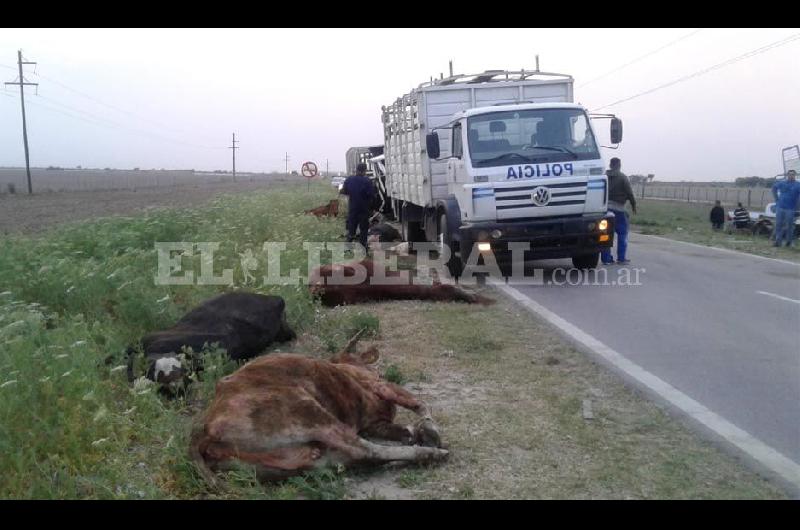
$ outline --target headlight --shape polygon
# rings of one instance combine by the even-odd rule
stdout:
[[[604,220],[599,221],[598,226],[599,229],[602,230],[606,230],[608,227],[608,222],[606,219],[602,219]]]
[[[490,251],[491,247],[490,243],[478,243],[478,250],[481,252],[486,252]]]
[[[491,233],[491,237],[494,239],[499,239],[501,236],[502,238],[502,231],[498,229],[494,229]]]

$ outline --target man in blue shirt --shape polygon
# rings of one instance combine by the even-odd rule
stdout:
[[[355,239],[357,228],[359,232],[358,237],[361,244],[366,250],[368,234],[370,209],[375,196],[375,188],[371,181],[366,175],[367,164],[359,163],[356,169],[356,175],[346,178],[340,193],[348,196],[347,241],[351,242]]]
[[[800,199],[800,184],[796,180],[796,170],[791,170],[786,173],[786,180],[780,181],[775,183],[772,189],[776,202],[775,248],[781,246],[781,241],[786,240],[785,246],[791,246],[794,234],[795,226],[795,212],[798,207],[798,203]]]

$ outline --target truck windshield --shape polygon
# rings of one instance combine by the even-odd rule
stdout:
[[[582,109],[536,109],[488,113],[469,117],[467,123],[469,151],[473,167],[499,166],[522,161],[538,163],[593,159],[599,158],[597,146],[587,116]]]

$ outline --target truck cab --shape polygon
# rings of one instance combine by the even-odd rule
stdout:
[[[476,242],[500,258],[508,258],[508,242],[529,241],[533,249],[525,255],[532,259],[572,257],[575,267],[595,267],[600,250],[613,244],[613,215],[607,212],[608,185],[597,139],[588,114],[582,106],[574,103],[523,103],[468,109],[457,113],[445,128],[450,129],[446,171],[449,195],[455,200],[445,205],[438,236],[441,243],[459,249],[457,259],[463,263],[452,263],[451,270],[458,272]],[[427,137],[429,157],[436,158],[441,153],[437,131]],[[612,116],[612,141],[621,141],[621,124]],[[457,222],[451,210],[458,211]],[[450,231],[442,226],[449,221]]]
[[[606,202],[604,166],[588,115],[579,104],[536,104],[508,105],[462,111],[452,122],[452,145],[447,163],[448,190],[459,201],[462,221],[500,221],[525,217],[539,218],[566,215],[606,213]],[[542,185],[545,189],[534,195],[533,190]]]

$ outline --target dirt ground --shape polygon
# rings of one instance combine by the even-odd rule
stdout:
[[[0,195],[0,234],[28,234],[38,232],[58,224],[94,218],[118,215],[127,215],[149,208],[170,208],[195,205],[208,201],[222,194],[261,190],[272,183],[244,181],[240,182],[210,183],[199,185],[186,185],[141,189],[136,191],[126,190],[84,191],[51,193]],[[273,182],[288,182],[289,178],[276,178]],[[298,184],[304,184],[306,179],[302,179]]]

